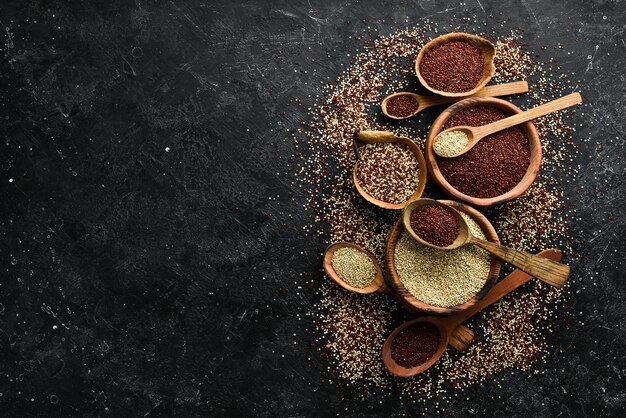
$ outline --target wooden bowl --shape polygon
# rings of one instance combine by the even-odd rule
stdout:
[[[524,176],[518,184],[507,192],[501,195],[489,198],[480,198],[467,195],[454,188],[445,178],[438,167],[436,154],[434,153],[433,146],[434,139],[441,130],[445,122],[463,108],[483,105],[492,106],[511,114],[523,112],[518,107],[507,101],[495,98],[469,98],[458,102],[444,110],[431,127],[425,145],[426,159],[430,173],[435,181],[444,191],[457,200],[465,202],[474,206],[485,207],[498,205],[515,199],[524,193],[536,179],[541,165],[542,155],[542,148],[540,139],[535,126],[533,122],[527,122],[520,125],[525,131],[530,146],[530,163]]]
[[[337,242],[332,244],[326,249],[323,260],[323,267],[327,275],[334,281],[342,287],[352,292],[360,294],[369,294],[379,291],[383,291],[387,288],[382,270],[378,262],[372,253],[364,248],[353,243],[345,242]],[[351,247],[363,252],[371,258],[376,270],[376,274],[375,278],[371,284],[363,288],[355,287],[344,281],[334,269],[332,265],[332,259],[335,252],[339,249],[345,247]]]
[[[433,93],[444,96],[455,97],[469,96],[477,92],[485,86],[491,79],[495,72],[495,66],[493,62],[496,51],[494,45],[484,38],[469,34],[460,32],[455,32],[440,36],[428,42],[421,50],[416,58],[415,69],[418,78],[422,85]],[[472,45],[480,49],[483,57],[483,74],[481,79],[477,85],[471,90],[464,92],[455,93],[438,90],[431,87],[422,76],[419,69],[422,58],[426,52],[436,47],[449,42],[464,42]]]
[[[398,204],[387,202],[377,199],[370,195],[361,187],[357,178],[358,158],[353,170],[353,181],[359,194],[369,202],[384,209],[391,209],[400,210],[410,201],[415,200],[420,198],[425,188],[427,175],[427,166],[423,155],[417,144],[410,139],[405,137],[398,137],[390,132],[384,131],[361,131],[355,134],[359,141],[366,143],[386,143],[397,142],[405,144],[410,148],[418,160],[419,170],[418,185],[414,193],[404,202]]]
[[[405,229],[400,218],[393,226],[388,236],[385,252],[385,260],[389,281],[388,285],[413,307],[424,313],[435,315],[452,315],[467,309],[475,304],[487,294],[495,283],[500,271],[500,260],[494,256],[491,256],[490,271],[483,287],[473,298],[462,304],[449,307],[441,307],[428,304],[415,298],[404,286],[396,270],[395,261],[395,250],[398,239]],[[480,227],[485,235],[486,239],[491,242],[499,243],[499,239],[495,230],[487,218],[475,209],[471,207],[458,202],[445,200],[441,200],[441,202],[451,206],[457,210],[470,216]]]

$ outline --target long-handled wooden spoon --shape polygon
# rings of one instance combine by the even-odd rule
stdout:
[[[489,86],[483,88],[473,95],[462,97],[448,97],[436,95],[421,95],[410,92],[400,92],[394,93],[388,96],[382,101],[381,106],[383,113],[388,117],[392,119],[401,120],[414,116],[427,108],[438,105],[452,103],[462,100],[469,97],[495,97],[528,92],[528,85],[526,81],[518,81],[514,82]],[[400,96],[407,96],[417,101],[419,107],[413,113],[402,116],[396,116],[389,113],[387,107],[389,101]]]
[[[451,250],[468,244],[475,245],[546,283],[556,287],[562,287],[568,278],[570,268],[566,265],[531,254],[499,245],[473,236],[464,218],[453,208],[436,200],[423,198],[410,202],[403,211],[402,218],[404,227],[415,240],[424,245],[443,250]],[[425,205],[435,205],[444,208],[456,219],[459,229],[459,234],[452,244],[446,247],[440,247],[425,240],[415,233],[411,226],[411,212],[417,208]]]
[[[580,93],[573,93],[528,110],[483,126],[476,127],[464,126],[453,127],[445,130],[439,133],[433,142],[433,151],[440,156],[449,158],[456,157],[465,153],[477,144],[483,138],[497,132],[511,127],[583,102]]]
[[[385,293],[393,297],[409,310],[414,313],[419,312],[389,287],[386,284],[382,270],[379,264],[371,252],[355,244],[347,242],[337,242],[329,246],[324,254],[323,265],[325,271],[330,278],[339,285],[348,291],[360,294]],[[333,254],[338,250],[346,247],[350,247],[361,251],[369,256],[373,263],[376,269],[376,274],[375,278],[371,284],[363,288],[356,287],[352,286],[342,279],[333,268],[332,263]],[[474,337],[473,331],[465,326],[461,324],[453,330],[450,337],[450,345],[460,351],[466,349],[472,341]]]
[[[517,288],[529,281],[533,277],[519,270],[515,270],[494,286],[490,292],[481,300],[471,307],[453,316],[445,317],[426,316],[409,321],[401,325],[393,331],[387,339],[383,347],[382,352],[383,361],[389,371],[396,376],[405,377],[409,377],[421,373],[431,367],[441,356],[448,345],[451,331],[478,312],[489,306]],[[394,339],[402,329],[420,322],[427,322],[434,325],[438,330],[440,334],[440,342],[436,351],[430,359],[421,365],[411,368],[407,368],[400,365],[393,359],[391,352],[391,346]],[[561,252],[557,249],[548,249],[539,253],[540,256],[555,262],[561,260]]]

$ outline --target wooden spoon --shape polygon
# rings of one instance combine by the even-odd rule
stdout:
[[[379,264],[373,254],[364,248],[352,243],[346,242],[337,242],[332,244],[326,249],[323,260],[323,266],[326,273],[332,280],[345,289],[351,292],[361,294],[385,293],[393,297],[409,310],[414,313],[419,312],[389,287],[386,284],[382,270]],[[376,269],[376,275],[374,280],[369,286],[362,288],[352,286],[343,280],[334,269],[332,265],[333,255],[339,248],[351,247],[361,251],[369,256],[373,263]],[[455,348],[460,351],[466,349],[472,341],[474,337],[473,331],[465,326],[461,324],[452,331],[449,343]]]
[[[582,102],[581,94],[576,92],[528,110],[486,125],[477,127],[463,126],[452,127],[439,133],[433,142],[433,149],[435,153],[443,157],[452,158],[464,154],[477,144],[483,138],[497,132],[511,127],[537,118],[566,108],[578,104]],[[458,149],[454,149],[446,147],[438,148],[436,143],[443,137],[451,133],[457,133],[462,137],[466,137],[467,142],[464,147],[462,146],[464,141],[459,143]]]
[[[435,200],[423,198],[409,203],[403,211],[402,219],[404,227],[415,240],[424,245],[443,250],[451,250],[468,244],[475,245],[485,250],[525,272],[554,287],[562,287],[568,278],[570,268],[566,265],[531,254],[499,245],[473,236],[464,218],[454,208]],[[459,227],[459,234],[451,246],[441,247],[434,245],[418,236],[411,227],[410,219],[412,210],[425,205],[436,205],[442,207],[455,217]]]
[[[524,93],[528,91],[528,84],[525,80],[485,87],[473,95],[461,97],[449,97],[433,95],[421,95],[410,92],[399,92],[391,94],[384,99],[381,104],[382,112],[391,119],[400,120],[406,119],[413,116],[430,107],[438,105],[451,103],[462,100],[469,97],[493,97],[509,95],[513,94]],[[400,96],[409,96],[414,98],[419,104],[418,109],[411,114],[404,116],[395,116],[388,113],[387,109],[387,105],[390,100]]]
[[[529,281],[533,277],[520,270],[515,270],[494,286],[490,292],[484,298],[468,309],[453,316],[445,317],[426,316],[409,321],[401,325],[393,331],[387,339],[383,347],[382,352],[383,361],[388,370],[394,375],[402,377],[409,377],[421,373],[431,367],[441,356],[445,350],[448,344],[451,331],[460,324],[468,319],[478,312],[484,309],[519,287]],[[414,368],[406,368],[396,363],[391,355],[391,343],[402,329],[419,322],[427,322],[433,324],[439,331],[441,338],[437,351],[434,354],[428,361]],[[561,252],[557,249],[548,249],[539,253],[539,256],[554,262],[561,260]]]

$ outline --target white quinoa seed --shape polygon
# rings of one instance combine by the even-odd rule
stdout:
[[[358,249],[350,247],[341,247],[333,253],[331,263],[333,268],[340,278],[353,287],[364,288],[371,284],[374,280],[376,276],[376,267],[368,254]]]
[[[451,131],[443,132],[438,135],[433,145],[433,148],[438,155],[445,157],[450,157],[456,155],[466,147],[469,141],[468,135],[464,132],[459,130],[453,130]]]

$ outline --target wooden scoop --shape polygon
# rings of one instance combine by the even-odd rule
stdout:
[[[381,104],[382,112],[388,117],[392,119],[401,120],[411,117],[430,107],[438,105],[451,103],[462,100],[469,97],[493,97],[509,95],[513,94],[524,93],[528,91],[528,84],[525,80],[497,85],[489,86],[483,88],[473,95],[461,97],[449,97],[434,95],[420,95],[410,92],[400,92],[394,93],[386,97]],[[418,109],[411,114],[404,116],[394,116],[388,113],[387,109],[387,105],[390,100],[400,96],[409,96],[414,98],[419,104]]]
[[[537,118],[566,108],[583,102],[580,93],[573,93],[568,95],[528,110],[486,125],[477,127],[463,126],[459,126],[447,129],[439,133],[433,142],[433,149],[435,153],[443,157],[452,158],[464,154],[477,144],[483,138],[497,132],[511,127]],[[464,147],[460,146],[453,151],[443,152],[441,148],[437,147],[437,142],[452,132],[461,134],[467,141]]]
[[[382,270],[379,264],[373,254],[365,249],[355,244],[347,242],[337,242],[329,246],[326,250],[323,260],[323,266],[326,273],[332,280],[345,289],[351,292],[361,294],[385,293],[393,297],[409,310],[414,313],[419,312],[389,287],[386,284]],[[332,259],[334,252],[341,248],[350,247],[359,250],[368,255],[374,264],[376,270],[376,274],[375,278],[371,284],[364,288],[360,288],[352,286],[343,280],[337,273],[332,266]],[[460,325],[451,332],[449,344],[458,350],[461,351],[467,348],[474,338],[474,334],[472,330],[462,325]]]
[[[362,130],[354,132],[352,142],[356,158],[356,162],[353,171],[353,181],[358,192],[361,196],[369,202],[381,208],[399,210],[403,208],[408,201],[418,199],[422,194],[426,185],[427,169],[426,163],[422,153],[418,145],[410,139],[405,137],[398,137],[390,131],[376,131]],[[359,182],[357,174],[360,156],[357,140],[367,144],[388,143],[401,143],[409,147],[415,156],[419,165],[418,182],[417,187],[413,194],[404,202],[400,203],[392,203],[383,201],[376,198],[365,191]]]
[[[478,312],[484,309],[527,282],[533,277],[519,270],[515,270],[494,286],[490,292],[484,298],[468,309],[452,316],[444,317],[426,316],[409,321],[401,325],[393,331],[387,339],[382,350],[383,361],[388,370],[394,375],[402,377],[409,377],[421,373],[431,367],[441,356],[448,345],[451,331],[460,324],[468,319]],[[405,328],[419,322],[427,322],[433,324],[439,331],[441,338],[438,348],[431,359],[420,365],[413,368],[406,368],[396,363],[391,355],[391,344],[395,337]],[[561,260],[561,252],[557,249],[550,249],[540,252],[539,256],[555,262]]]
[[[423,198],[409,203],[404,209],[402,219],[404,227],[414,239],[423,245],[444,250],[451,250],[468,244],[475,245],[485,250],[525,272],[554,287],[562,287],[568,278],[570,268],[566,265],[531,254],[499,245],[473,236],[464,218],[454,208],[435,200]],[[418,236],[411,227],[410,219],[412,210],[425,205],[436,205],[442,207],[456,218],[459,228],[459,234],[451,246],[441,247],[434,245]]]

